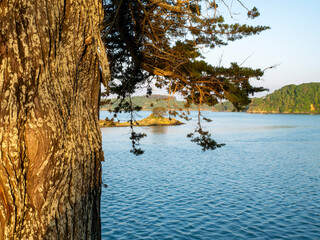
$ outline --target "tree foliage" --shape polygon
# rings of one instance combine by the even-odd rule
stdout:
[[[200,109],[203,104],[212,106],[223,100],[229,100],[237,110],[241,110],[250,103],[249,95],[266,90],[261,87],[253,87],[249,82],[250,78],[260,79],[264,72],[263,70],[244,67],[236,63],[231,63],[231,67],[213,66],[206,62],[203,53],[202,49],[211,49],[228,44],[228,42],[238,40],[244,37],[258,34],[269,28],[265,26],[252,26],[236,23],[228,24],[222,14],[229,11],[232,17],[231,10],[225,1],[203,0],[179,0],[175,1],[155,0],[134,0],[130,1],[118,0],[108,0],[104,2],[105,12],[103,39],[108,52],[111,74],[111,81],[105,95],[112,93],[118,95],[119,101],[116,112],[136,110],[136,106],[132,105],[126,98],[132,95],[138,88],[146,88],[149,96],[152,92],[151,84],[159,88],[165,88],[170,95],[178,93],[185,99],[187,107],[195,103]],[[248,10],[242,2],[238,0],[237,2],[247,13],[248,18],[254,18],[260,15],[256,8]],[[199,118],[199,135],[204,136],[205,131],[202,130],[200,123],[202,119],[200,113]],[[178,114],[174,110],[171,114]],[[214,141],[210,142],[215,145]]]

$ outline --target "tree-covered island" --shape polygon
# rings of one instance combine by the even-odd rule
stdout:
[[[123,127],[140,126],[164,126],[181,125],[185,123],[170,117],[164,117],[168,115],[167,113],[167,109],[166,108],[162,106],[157,106],[159,107],[154,107],[151,114],[147,117],[141,120],[130,122],[132,121],[123,122],[117,121],[116,122],[114,118],[109,119],[108,117],[105,119],[100,119],[99,122],[100,127]]]

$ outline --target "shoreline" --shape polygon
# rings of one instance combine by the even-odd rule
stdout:
[[[248,111],[244,113],[253,114],[276,114],[291,115],[320,115],[320,113],[300,113],[284,112],[275,112],[259,111],[260,112],[256,111]]]
[[[258,111],[242,111],[244,112],[239,111],[239,113],[256,114],[274,114],[295,115],[320,115],[320,111],[319,113],[301,113],[283,112],[276,112]],[[200,111],[217,112],[229,112],[231,113],[235,111],[222,111],[206,110],[202,110]],[[183,110],[181,111],[198,112],[198,110],[197,110]],[[109,111],[109,109],[101,108],[100,107],[100,111]],[[153,110],[139,110],[142,112],[146,112],[150,111],[151,112]],[[180,112],[179,110],[178,112]]]

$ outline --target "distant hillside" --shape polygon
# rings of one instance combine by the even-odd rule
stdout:
[[[172,109],[176,109],[179,108],[185,110],[184,103],[184,101],[179,101],[174,97],[169,99],[169,96],[165,95],[151,95],[150,97],[140,96],[136,96],[132,98],[134,105],[142,106],[142,110],[146,111],[150,111],[155,107],[164,107]],[[116,98],[112,99],[110,104],[106,104],[101,106],[102,109],[109,109],[113,110],[117,105],[118,102]],[[193,111],[191,110],[196,110],[198,109],[196,105],[192,105],[188,110]],[[201,110],[210,110],[213,108],[208,106],[204,106]]]
[[[295,85],[287,85],[278,90],[273,93],[261,98],[253,98],[246,112],[251,113],[287,113],[316,114],[320,114],[320,83],[305,83],[307,84]],[[178,101],[173,97],[168,101],[169,96],[165,95],[153,95],[149,97],[141,96],[137,96],[132,99],[134,104],[142,107],[142,110],[150,111],[155,107],[163,106],[167,108],[176,109],[180,108],[186,110],[184,106],[184,101]],[[204,106],[201,110],[225,112],[226,111],[234,111],[235,109],[229,101],[219,102],[215,107]],[[104,105],[100,108],[107,109],[113,109],[117,104],[116,99],[111,99],[112,104]],[[197,106],[193,105],[188,110],[192,111],[194,110],[198,110]]]
[[[215,105],[214,106],[212,110],[212,111],[223,112],[232,112],[236,110],[232,103],[229,101],[224,101],[222,102],[221,102]]]
[[[320,114],[320,83],[305,83],[307,84],[295,85],[288,85],[262,98],[254,98],[249,106],[248,113],[290,113],[313,114]]]

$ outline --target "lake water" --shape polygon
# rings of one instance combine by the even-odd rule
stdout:
[[[103,190],[101,211],[103,239],[202,239],[320,239],[320,115],[257,115],[242,113],[222,113],[206,112],[205,115],[212,118],[213,122],[206,124],[206,129],[213,131],[214,139],[227,145],[214,151],[202,152],[200,147],[186,139],[186,133],[192,132],[197,123],[193,120],[182,126],[150,127],[138,128],[138,130],[147,133],[148,137],[142,140],[142,148],[146,151],[142,156],[136,157],[130,153],[129,128],[103,128],[102,133],[105,162],[103,162],[103,182],[109,185]],[[140,118],[148,116],[151,112],[142,112]],[[107,112],[101,112],[101,118],[107,117]],[[195,119],[196,113],[190,114]],[[120,117],[125,120],[126,115]]]

